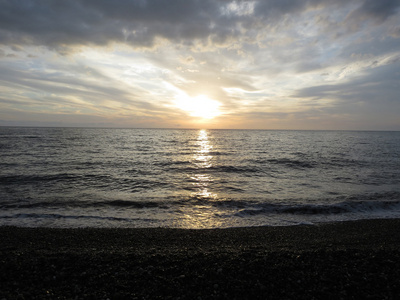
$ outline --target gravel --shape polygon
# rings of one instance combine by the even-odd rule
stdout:
[[[400,297],[400,219],[388,220],[370,220],[305,226],[232,228],[228,229],[194,230],[157,228],[149,229],[99,229],[93,228],[71,229],[0,227],[0,299],[394,299]]]

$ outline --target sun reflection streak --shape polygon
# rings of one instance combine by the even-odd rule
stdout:
[[[207,130],[200,130],[196,143],[199,149],[194,153],[193,161],[199,171],[203,171],[207,169],[212,167],[212,161],[213,157],[210,153],[213,147],[209,140]],[[198,173],[191,177],[193,181],[193,185],[199,189],[191,195],[204,198],[216,198],[218,194],[215,194],[209,191],[209,185],[212,181],[212,177],[208,174],[202,173]]]
[[[200,130],[195,141],[195,150],[193,153],[190,161],[195,167],[196,171],[192,174],[188,175],[189,178],[194,190],[190,195],[190,200],[180,208],[181,217],[173,219],[174,226],[186,228],[211,228],[223,226],[223,220],[218,216],[220,212],[217,206],[215,206],[215,201],[219,198],[216,193],[211,192],[211,185],[215,180],[208,170],[213,167],[213,157],[212,152],[213,146],[209,138],[208,130]]]

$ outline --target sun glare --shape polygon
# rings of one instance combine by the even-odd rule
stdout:
[[[184,97],[180,96],[176,101],[176,106],[180,109],[184,110],[190,114],[190,116],[203,118],[206,119],[211,119],[221,114],[219,108],[221,104],[218,101],[211,99],[204,95],[200,95],[194,98],[186,96]]]

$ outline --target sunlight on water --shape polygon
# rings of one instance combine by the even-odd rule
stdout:
[[[209,139],[208,132],[205,130],[200,130],[195,143],[195,151],[190,161],[196,166],[197,173],[190,175],[191,182],[196,191],[191,193],[191,197],[205,200],[209,199],[211,201],[217,199],[218,195],[210,190],[210,185],[215,179],[205,171],[213,166],[212,162],[213,158],[211,154],[213,147]],[[214,207],[203,202],[201,205],[186,206],[181,208],[181,218],[175,219],[175,222],[178,227],[189,228],[213,228],[222,226],[222,220],[216,216],[216,212]]]
[[[219,228],[226,227],[226,220],[221,218],[218,214],[214,208],[208,206],[200,205],[196,205],[194,206],[187,206],[182,208],[179,217],[174,218],[171,223],[170,227],[199,229],[202,228]]]
[[[0,128],[0,225],[60,227],[141,227],[222,228],[235,226],[286,225],[368,218],[391,218],[400,216],[400,132],[287,131],[217,130],[101,129],[77,128]]]
[[[211,167],[212,167],[212,162],[213,156],[209,154],[213,147],[209,141],[208,134],[206,130],[200,130],[198,136],[196,143],[197,149],[193,156],[193,161],[199,171],[202,171]],[[217,194],[210,192],[209,184],[213,181],[212,177],[208,174],[198,173],[191,177],[193,181],[193,185],[197,188],[196,192],[192,194],[192,196],[210,198],[216,198]]]

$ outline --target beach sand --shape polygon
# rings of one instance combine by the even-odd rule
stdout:
[[[400,297],[400,220],[371,220],[306,226],[238,228],[205,230],[166,229],[61,229],[0,227],[0,299],[308,299],[394,299]]]

